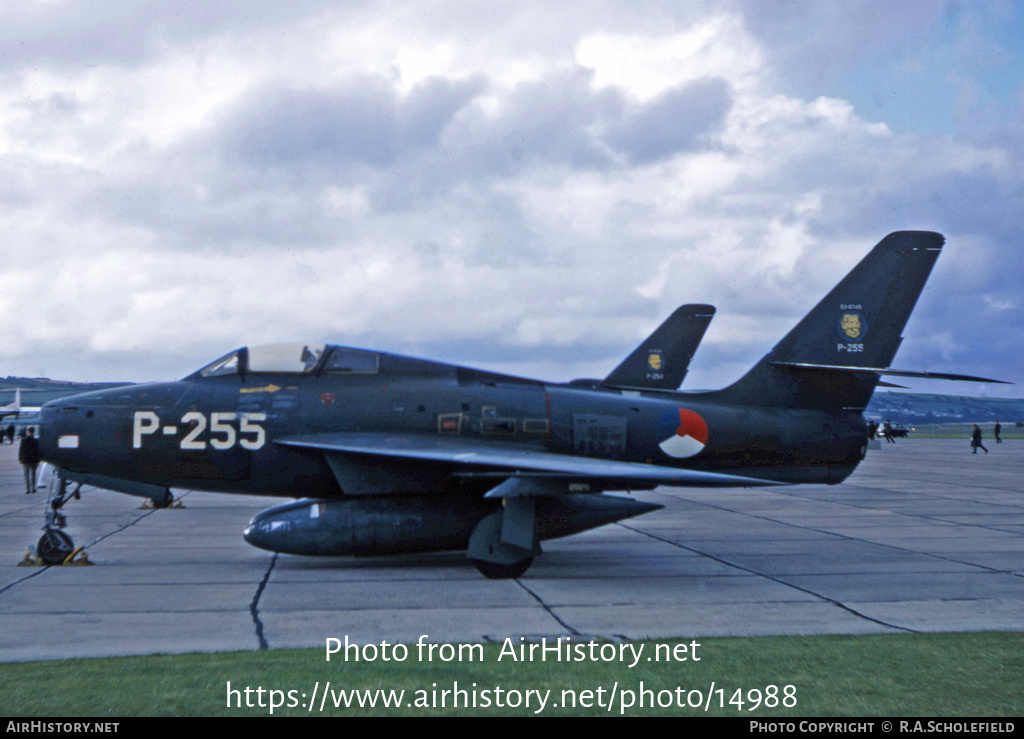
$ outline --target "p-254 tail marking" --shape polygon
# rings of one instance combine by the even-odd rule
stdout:
[[[703,304],[686,304],[675,310],[646,340],[599,384],[608,387],[674,391],[680,387],[695,353],[715,313],[714,306]]]

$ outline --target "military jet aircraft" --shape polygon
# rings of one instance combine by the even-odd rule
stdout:
[[[905,324],[944,243],[941,234],[899,231],[884,238],[812,311],[739,381],[717,392],[675,392],[714,309],[709,306],[684,306],[605,379],[554,384],[377,351],[322,344],[238,348],[178,382],[127,387],[75,396],[46,404],[41,411],[40,447],[44,458],[56,466],[62,482],[53,510],[63,504],[71,483],[89,484],[169,503],[172,488],[303,498],[257,514],[243,534],[249,543],[270,551],[308,555],[364,555],[461,549],[488,578],[519,577],[542,551],[539,543],[660,508],[604,491],[650,489],[660,485],[732,487],[797,483],[838,483],[849,475],[865,455],[867,435],[863,412],[882,374],[987,381],[977,377],[889,370]],[[72,545],[55,524],[40,541],[40,554],[56,559]]]

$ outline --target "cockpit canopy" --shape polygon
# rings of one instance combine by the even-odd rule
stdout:
[[[200,369],[194,376],[206,378],[253,373],[295,374],[314,374],[319,372],[373,374],[379,372],[379,355],[375,352],[321,344],[282,343],[256,346],[238,349]]]

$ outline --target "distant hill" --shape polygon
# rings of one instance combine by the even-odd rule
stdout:
[[[869,420],[890,420],[894,423],[919,425],[992,422],[999,421],[1005,426],[1024,422],[1024,400],[981,398],[946,395],[890,392],[876,392],[865,413]]]
[[[14,401],[16,389],[21,389],[21,406],[40,406],[49,401],[81,393],[136,384],[127,382],[101,383],[83,383],[53,380],[46,378],[36,378],[10,377],[0,378],[0,405],[5,405]]]

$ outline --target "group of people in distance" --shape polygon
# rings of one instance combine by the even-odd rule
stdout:
[[[888,443],[895,443],[893,431],[893,427],[888,419],[883,423],[872,421],[868,423],[869,438],[874,439],[879,436],[885,438]],[[983,434],[978,424],[973,424],[971,439],[972,454],[977,454],[977,450],[980,448],[987,454],[989,450],[982,443]],[[993,432],[997,444],[1002,443],[1001,434],[1002,428],[1001,424],[997,421],[994,426]]]

